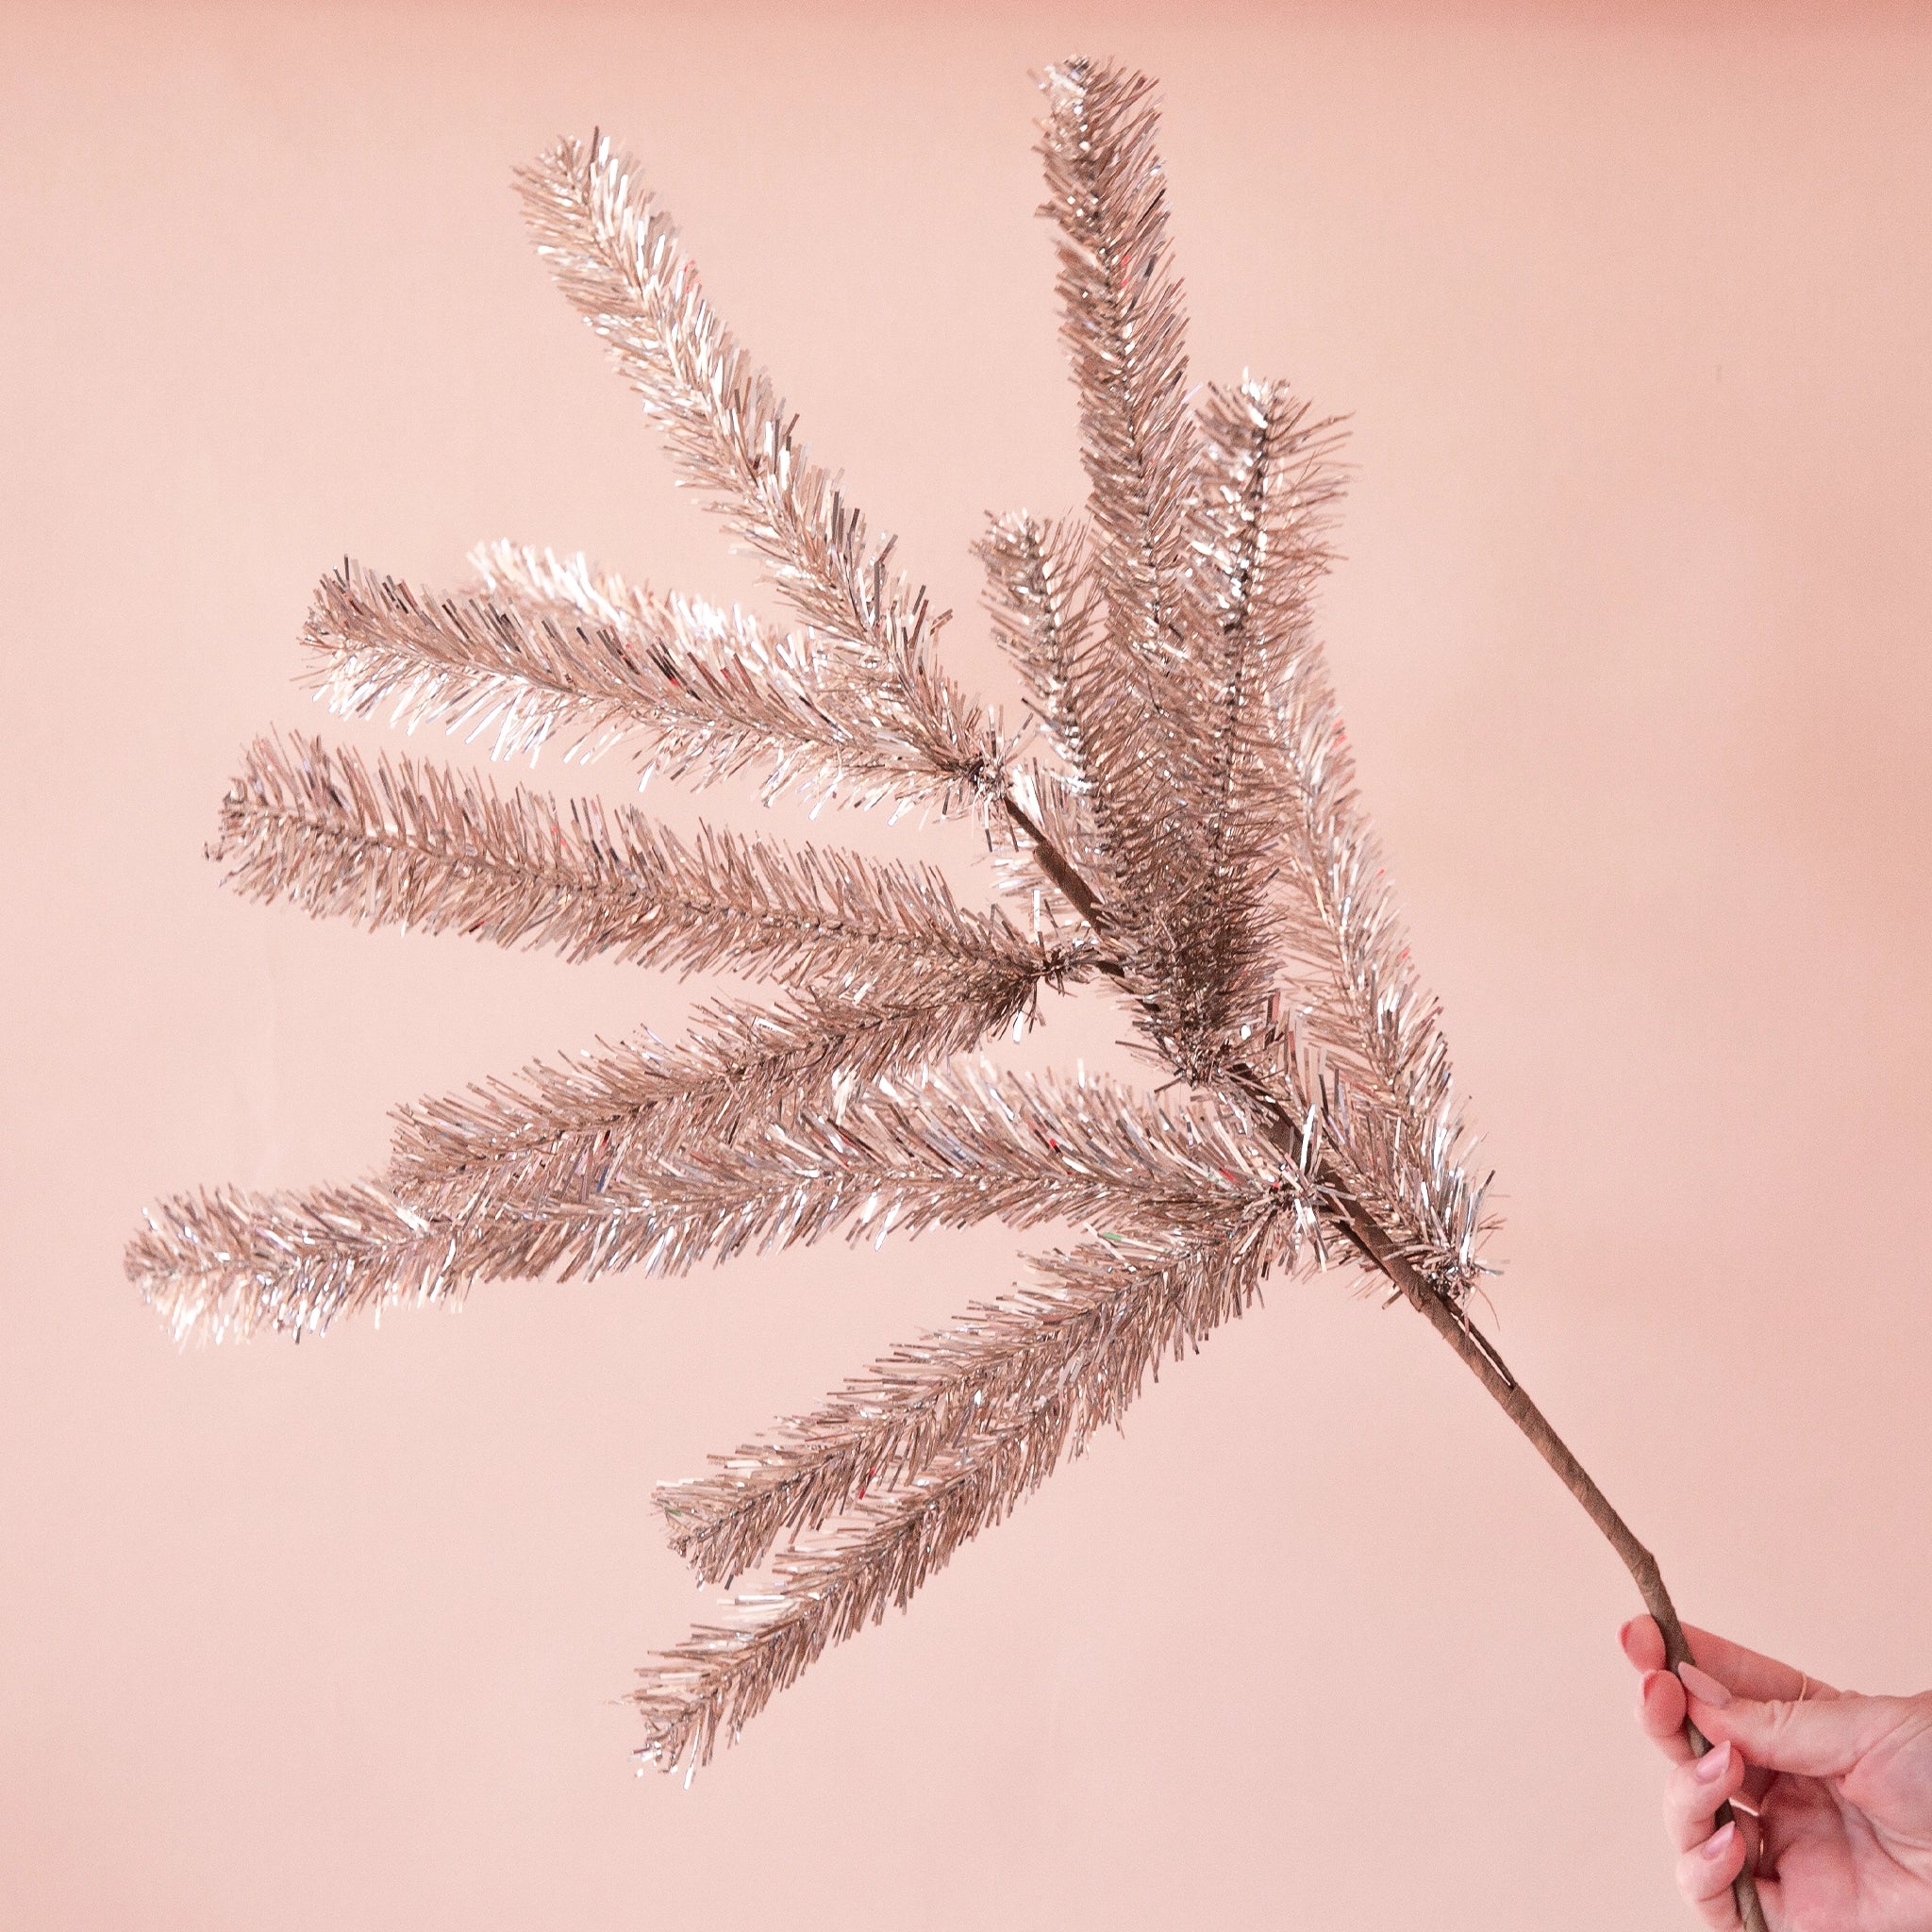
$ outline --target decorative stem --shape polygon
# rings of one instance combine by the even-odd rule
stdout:
[[[1507,1368],[1487,1339],[1478,1339],[1469,1321],[1441,1295],[1372,1225],[1357,1225],[1357,1237],[1383,1271],[1457,1353],[1583,1507],[1624,1563],[1663,1638],[1668,1669],[1690,1660],[1690,1649],[1656,1557],[1636,1537],[1604,1493]],[[1768,1932],[1753,1874],[1747,1864],[1733,1884],[1733,1895],[1745,1932]],[[1710,1744],[1687,1716],[1682,1730],[1694,1757],[1706,1754]],[[1735,1815],[1727,1802],[1715,1814],[1719,1827]]]
[[[1345,1191],[1329,1185],[1354,1242],[1442,1336],[1557,1474],[1621,1557],[1663,1638],[1668,1669],[1691,1660],[1690,1648],[1657,1563],[1518,1382],[1489,1340],[1406,1258],[1396,1244]],[[1005,803],[1010,821],[1028,837],[1042,870],[1097,933],[1107,924],[1098,896],[1024,809],[1008,796]],[[1261,1108],[1268,1138],[1292,1158],[1298,1156],[1302,1131],[1282,1110],[1252,1070],[1236,1065],[1230,1076]],[[1753,1874],[1747,1863],[1731,1888],[1744,1932],[1768,1932]],[[1711,1746],[1687,1716],[1682,1730],[1693,1756],[1703,1756]],[[1735,1817],[1728,1802],[1715,1813],[1719,1827]],[[1120,974],[1118,963],[1106,961],[1101,970]]]

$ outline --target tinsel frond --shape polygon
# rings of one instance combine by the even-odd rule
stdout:
[[[821,1412],[794,1424],[783,1445],[759,1445],[724,1463],[716,1476],[660,1491],[676,1544],[708,1580],[723,1580],[762,1559],[786,1529],[808,1533],[773,1557],[774,1588],[730,1601],[724,1624],[707,1626],[644,1669],[635,1698],[648,1723],[641,1756],[668,1772],[683,1761],[695,1768],[830,1646],[904,1605],[968,1540],[999,1522],[1102,1427],[1118,1422],[1164,1357],[1186,1354],[1255,1298],[1270,1262],[1269,1242],[1256,1239],[1205,1246],[1156,1243],[1098,1244],[1043,1261],[1044,1286],[976,1310],[968,1324],[887,1359]]]
[[[1012,773],[1007,808],[1021,808],[1041,838],[1022,841],[1018,864],[1002,865],[1003,891],[1050,891],[1065,906],[1065,884],[1037,863],[1042,841],[1091,887],[1108,885],[1108,854],[1121,845],[1124,827],[1115,824],[1111,841],[1100,829],[1111,801],[1088,783],[1090,761],[1076,668],[1099,616],[1082,532],[1069,522],[1042,523],[1021,511],[993,518],[975,550],[986,569],[989,610],[995,637],[1013,658],[1027,687],[1028,703],[1057,757],[1057,769],[1030,762]],[[1086,908],[1072,906],[1074,916],[1086,917]]]
[[[1268,891],[1293,812],[1293,780],[1276,741],[1274,703],[1311,648],[1310,591],[1327,562],[1324,519],[1341,485],[1332,459],[1340,440],[1333,421],[1310,422],[1308,408],[1281,386],[1246,381],[1232,391],[1210,384],[1199,408],[1201,470],[1193,514],[1195,584],[1209,623],[1195,667],[1208,735],[1202,794],[1203,868],[1188,922],[1190,951],[1212,960],[1213,1011],[1204,1017],[1204,1030],[1220,1032],[1255,1007],[1271,981],[1278,935]]]
[[[1013,658],[1027,686],[1029,703],[1070,776],[1077,779],[1089,763],[1074,682],[1074,667],[1090,637],[1096,611],[1082,532],[1068,520],[1043,523],[1021,511],[993,518],[976,550],[987,571],[989,608],[996,638]]]
[[[262,1197],[200,1194],[162,1205],[128,1252],[128,1273],[183,1333],[246,1334],[264,1326],[320,1329],[347,1309],[455,1296],[471,1281],[592,1276],[627,1268],[666,1275],[743,1253],[817,1241],[841,1228],[874,1238],[1000,1219],[1021,1227],[1060,1218],[1125,1233],[1207,1236],[1270,1214],[1294,1183],[1264,1142],[1245,1134],[1232,1109],[1174,1115],[1106,1082],[1040,1083],[986,1071],[879,1082],[852,1096],[834,1118],[808,1113],[741,1135],[640,1144],[554,1191],[511,1191],[487,1173],[470,1175],[467,1198],[402,1195],[374,1185]]]
[[[977,1457],[946,1457],[908,1488],[878,1494],[858,1505],[837,1531],[778,1554],[771,1590],[730,1599],[722,1623],[698,1624],[687,1641],[643,1666],[631,1698],[644,1720],[645,1739],[637,1755],[668,1773],[685,1765],[688,1777],[711,1758],[721,1736],[727,1741],[831,1646],[848,1640],[908,1601],[976,1529],[999,1519],[1038,1479],[1027,1436],[1017,1431],[981,1445]]]
[[[1165,193],[1149,82],[1108,65],[1077,61],[1046,72],[1047,112],[1041,143],[1049,196],[1042,211],[1058,225],[1063,328],[1079,396],[1083,456],[1090,481],[1089,516],[1098,539],[1093,570],[1108,613],[1072,664],[1082,724],[1082,775],[1112,822],[1110,870],[1133,891],[1127,906],[1146,934],[1158,933],[1196,867],[1202,730],[1189,675],[1201,626],[1191,574],[1189,508],[1194,487],[1196,440],[1186,394],[1187,363],[1180,291],[1167,254]]]
[[[774,636],[747,615],[675,596],[659,597],[572,561],[499,543],[475,554],[487,594],[434,594],[349,564],[321,581],[305,633],[319,693],[338,716],[378,716],[410,729],[435,723],[502,758],[532,756],[555,741],[567,759],[587,762],[622,742],[641,768],[703,783],[746,769],[762,771],[769,793],[795,786],[808,795],[847,797],[858,803],[941,799],[950,784],[896,741],[881,737],[838,660],[851,652],[814,640]]]
[[[1042,210],[1059,230],[1059,294],[1079,403],[1092,520],[1102,539],[1097,567],[1118,646],[1168,670],[1185,666],[1191,655],[1188,514],[1195,437],[1187,408],[1185,326],[1180,287],[1169,259],[1164,178],[1156,145],[1158,123],[1149,80],[1107,64],[1075,60],[1044,75],[1048,109],[1041,142],[1049,197]]]
[[[1286,1182],[1279,1155],[1247,1129],[1239,1111],[1215,1103],[1172,1112],[1104,1080],[1043,1081],[963,1066],[880,1079],[851,1093],[828,1114],[804,1112],[752,1131],[631,1143],[625,1156],[532,1198],[508,1192],[499,1175],[481,1176],[489,1212],[553,1219],[569,1231],[558,1257],[567,1274],[641,1265],[653,1274],[681,1273],[702,1260],[815,1240],[844,1226],[857,1238],[1000,1219],[1019,1227],[1059,1218],[1121,1232],[1210,1231],[1271,1209]]]
[[[1341,487],[1338,424],[1317,420],[1284,386],[1247,379],[1235,389],[1208,388],[1199,408],[1201,475],[1193,508],[1196,587],[1213,626],[1196,658],[1209,752],[1200,804],[1207,843],[1199,889],[1179,924],[1181,959],[1212,961],[1195,1009],[1204,1037],[1237,1040],[1242,1063],[1257,1066],[1291,1119],[1319,1108],[1330,1184],[1357,1202],[1404,1256],[1457,1303],[1476,1278],[1475,1248],[1486,1227],[1436,1008],[1415,976],[1376,840],[1356,795],[1352,758],[1311,623],[1310,590],[1327,563],[1326,522]],[[1288,1019],[1254,1024],[1261,994],[1287,961]]]
[[[1255,1018],[1262,991],[1247,960],[1225,953],[1226,924],[1212,918],[1213,858],[1206,811],[1214,775],[1216,680],[1201,673],[1220,633],[1197,570],[1194,509],[1201,491],[1201,439],[1189,405],[1181,291],[1167,253],[1165,187],[1149,82],[1110,66],[1076,61],[1046,73],[1048,110],[1041,141],[1049,194],[1043,211],[1059,228],[1059,291],[1080,408],[1091,523],[1097,536],[1093,570],[1107,614],[1072,660],[1064,708],[1077,718],[1081,791],[1094,827],[1095,885],[1124,967],[1122,981],[1157,1049],[1191,1079],[1212,1081],[1233,1026]]]
[[[670,1522],[672,1543],[707,1583],[725,1583],[761,1562],[783,1534],[819,1528],[878,1490],[904,1488],[975,1439],[1026,1433],[1058,1456],[1076,1454],[1094,1431],[1116,1423],[1163,1359],[1195,1350],[1213,1328],[1244,1307],[1271,1265],[1288,1269],[1325,1251],[1314,1182],[1304,1174],[1301,1192],[1285,1191],[1277,1217],[1246,1224],[1238,1241],[1201,1247],[1135,1241],[1096,1243],[1036,1261],[1041,1283],[972,1308],[962,1320],[891,1353],[808,1415],[789,1420],[772,1440],[746,1445],[700,1478],[659,1486],[657,1498]]]
[[[320,1332],[345,1309],[407,1300],[428,1303],[452,1293],[476,1271],[464,1265],[462,1230],[416,1212],[377,1184],[355,1184],[301,1192],[254,1193],[224,1189],[175,1198],[146,1211],[147,1227],[129,1243],[125,1259],[127,1275],[167,1321],[177,1338],[241,1339],[265,1329]]]
[[[1064,984],[1088,971],[1091,947],[1042,948],[1025,962],[994,963],[983,975],[963,974],[893,998],[838,996],[803,991],[778,1008],[715,1006],[701,1010],[694,1030],[675,1048],[646,1039],[528,1068],[512,1080],[497,1080],[400,1110],[391,1177],[414,1198],[436,1192],[464,1200],[578,1194],[591,1176],[663,1147],[747,1133],[814,1112],[836,1118],[859,1087],[890,1074],[911,1075],[1024,1022],[1042,984]]]
[[[1417,1268],[1453,1300],[1463,1298],[1480,1273],[1475,1255],[1484,1232],[1483,1184],[1468,1166],[1472,1155],[1437,1005],[1416,974],[1376,838],[1357,795],[1353,763],[1319,648],[1311,641],[1296,656],[1272,695],[1286,838],[1277,942],[1294,966],[1291,1013],[1257,1041],[1252,1058],[1290,1091],[1322,1094],[1324,1136],[1343,1186]]]
[[[554,800],[518,789],[502,794],[484,779],[402,760],[367,764],[354,753],[301,738],[258,741],[225,801],[214,857],[230,868],[229,882],[256,899],[286,898],[314,913],[465,933],[504,944],[553,944],[576,961],[608,953],[628,961],[696,970],[722,963],[787,979],[936,1004],[983,993],[990,984],[1036,981],[1051,969],[1047,956],[999,913],[962,909],[939,874],[818,847],[802,851],[707,827],[689,845],[636,809],[580,798],[561,812]]]
[[[851,648],[841,668],[852,697],[868,702],[877,737],[899,745],[962,804],[981,805],[1003,792],[1009,752],[993,719],[949,680],[933,658],[932,635],[944,620],[932,612],[925,592],[890,568],[894,541],[873,539],[865,520],[796,439],[795,417],[710,308],[675,227],[642,182],[635,162],[605,140],[563,142],[519,176],[530,230],[564,292],[597,333],[661,430],[685,479],[701,490],[765,562],[775,583],[814,630]]]

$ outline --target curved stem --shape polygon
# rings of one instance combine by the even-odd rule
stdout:
[[[1623,1560],[1661,1633],[1670,1670],[1690,1659],[1690,1651],[1655,1557],[1636,1537],[1592,1478],[1509,1372],[1493,1347],[1473,1325],[1380,1236],[1380,1231],[1352,1216],[1352,1230],[1363,1249],[1456,1351],[1571,1491]],[[1744,1932],[1768,1932],[1752,1872],[1747,1865],[1733,1884],[1733,1893]],[[1703,1756],[1710,1745],[1687,1716],[1682,1729],[1694,1756]],[[1734,1815],[1728,1802],[1716,1811],[1716,1825],[1730,1822]]]
[[[1690,1651],[1655,1557],[1637,1538],[1590,1474],[1534,1404],[1488,1339],[1403,1256],[1394,1242],[1343,1191],[1330,1189],[1352,1239],[1369,1262],[1380,1270],[1451,1345],[1575,1498],[1624,1562],[1662,1635],[1668,1669],[1691,1660]],[[1105,915],[1097,895],[1023,808],[1009,798],[1005,802],[1009,819],[1028,837],[1041,869],[1097,933],[1105,930]],[[1297,1157],[1302,1133],[1249,1070],[1237,1066],[1230,1074],[1250,1101],[1257,1103],[1269,1136],[1291,1158]],[[1752,1873],[1747,1864],[1732,1887],[1743,1932],[1768,1932]],[[1682,1730],[1694,1757],[1705,1755],[1710,1745],[1687,1716]],[[1728,1802],[1715,1813],[1719,1827],[1735,1816]],[[1119,973],[1119,966],[1107,961],[1099,970]]]

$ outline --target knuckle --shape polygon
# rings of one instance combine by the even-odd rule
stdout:
[[[1795,1701],[1769,1700],[1763,1706],[1764,1716],[1763,1726],[1766,1755],[1774,1760],[1781,1754],[1779,1747],[1789,1741],[1797,1718],[1799,1707]]]

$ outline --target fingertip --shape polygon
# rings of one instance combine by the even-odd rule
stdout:
[[[1674,1729],[1683,1721],[1678,1707],[1685,1703],[1680,1683],[1672,1673],[1660,1669],[1645,1673],[1640,1686],[1640,1707],[1655,1724]]]
[[[1728,1743],[1700,1757],[1690,1757],[1676,1762],[1667,1775],[1662,1807],[1666,1829],[1675,1849],[1681,1852],[1696,1847],[1710,1838],[1720,1809],[1737,1791],[1743,1774],[1743,1760]]]
[[[1734,1822],[1726,1822],[1705,1841],[1680,1855],[1677,1871],[1680,1890],[1691,1904],[1701,1907],[1723,1901],[1743,1866],[1747,1849],[1742,1836]]]
[[[1619,1642],[1628,1661],[1641,1671],[1648,1672],[1661,1668],[1666,1661],[1666,1651],[1658,1626],[1651,1616],[1643,1614],[1630,1619],[1619,1629]]]
[[[1682,1759],[1690,1756],[1689,1743],[1682,1734],[1688,1707],[1682,1685],[1674,1674],[1660,1669],[1647,1672],[1641,1684],[1638,1716],[1641,1727],[1674,1759]]]

